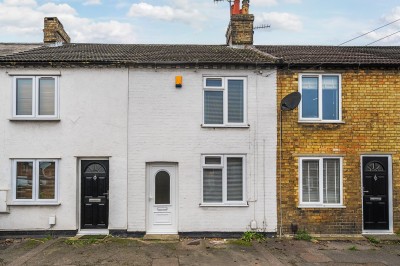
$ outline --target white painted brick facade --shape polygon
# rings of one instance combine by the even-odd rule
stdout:
[[[78,166],[78,157],[83,156],[90,156],[95,157],[110,156],[110,214],[109,229],[126,229],[126,208],[127,204],[126,187],[127,165],[126,157],[127,151],[127,69],[62,69],[60,79],[60,121],[8,121],[12,116],[12,77],[7,74],[5,70],[1,70],[0,75],[1,88],[0,93],[0,189],[7,189],[8,204],[12,203],[11,176],[11,158],[61,158],[59,162],[59,206],[10,206],[9,214],[0,214],[0,230],[41,230],[49,228],[48,217],[56,214],[57,222],[53,230],[74,230],[78,228],[78,191],[79,187]],[[45,69],[12,69],[12,73],[29,74],[42,74],[56,71]]]
[[[276,74],[273,70],[268,77],[257,74],[253,71],[240,70],[130,70],[129,96],[128,187],[128,231],[146,231],[146,205],[148,201],[146,193],[146,162],[178,162],[178,232],[224,231],[228,232],[249,230],[250,221],[256,219],[259,228],[270,232],[275,231],[277,226],[276,203]],[[200,207],[201,199],[201,155],[211,153],[230,154],[232,153],[247,154],[247,191],[248,207]],[[202,128],[203,88],[203,75],[247,77],[248,83],[248,118],[249,128]],[[175,89],[175,75],[183,75],[183,88]]]
[[[0,73],[0,98],[2,102],[0,108],[0,190],[7,190],[7,203],[12,204],[11,171],[11,158],[61,158],[59,162],[60,206],[9,206],[9,213],[0,213],[0,230],[41,230],[49,228],[48,217],[56,214],[57,222],[53,230],[75,230],[79,228],[79,174],[78,157],[110,157],[110,192],[109,229],[118,229],[132,231],[146,231],[146,209],[147,205],[146,184],[146,162],[178,162],[178,232],[222,231],[229,232],[249,230],[250,220],[257,220],[258,229],[273,232],[277,229],[276,199],[276,71],[270,70],[267,75],[248,70],[211,70],[121,69],[60,69],[60,122],[10,121],[12,105],[12,77],[3,69]],[[246,197],[249,207],[201,207],[201,155],[210,153],[229,154],[246,154]],[[247,77],[248,128],[202,128],[203,80],[204,75],[242,77]],[[12,69],[13,73],[40,75],[49,71],[44,69]],[[183,88],[175,89],[175,75],[183,75]]]

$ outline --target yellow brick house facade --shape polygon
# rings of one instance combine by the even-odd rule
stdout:
[[[290,234],[297,230],[303,230],[315,234],[345,234],[378,233],[390,234],[400,231],[400,75],[398,54],[399,48],[369,47],[260,46],[260,50],[276,57],[281,63],[277,78],[277,98],[278,104],[288,94],[299,91],[302,95],[302,100],[295,110],[282,112],[282,124],[278,124],[278,144],[277,166],[278,216],[279,228],[283,234]]]

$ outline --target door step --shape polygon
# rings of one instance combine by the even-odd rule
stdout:
[[[107,229],[81,229],[77,234],[77,236],[90,235],[107,235],[109,234],[109,230]]]
[[[153,240],[170,241],[174,241],[179,240],[179,235],[177,234],[146,234],[143,239],[146,240]]]

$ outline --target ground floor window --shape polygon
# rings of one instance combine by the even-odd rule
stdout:
[[[14,201],[22,203],[24,202],[29,203],[48,203],[57,202],[58,166],[58,160],[48,159],[17,159],[13,161],[13,187]]]
[[[202,203],[206,205],[220,205],[245,204],[245,155],[204,155],[202,158],[202,178],[203,184]]]
[[[342,204],[342,158],[334,157],[304,157],[299,159],[299,189],[300,207],[322,207],[341,206]]]

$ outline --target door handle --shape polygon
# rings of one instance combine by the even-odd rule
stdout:
[[[365,193],[369,193],[369,191],[362,191]]]
[[[109,194],[108,191],[107,193],[103,193],[103,196],[106,196],[107,200],[109,197],[108,198]]]

